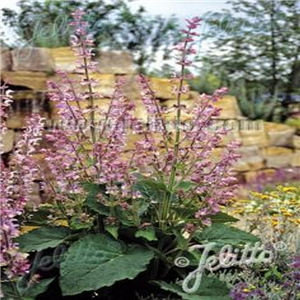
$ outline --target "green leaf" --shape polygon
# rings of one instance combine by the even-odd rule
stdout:
[[[247,243],[253,243],[261,241],[259,238],[251,234],[234,227],[228,226],[224,224],[220,223],[216,223],[206,228],[201,232],[196,233],[194,236],[195,240],[201,244],[206,243],[215,242],[219,246],[227,245],[228,244],[234,246],[240,246]]]
[[[98,194],[101,194],[104,198],[108,196],[105,194],[106,190],[106,189],[105,185],[101,185],[93,183],[85,183],[84,182],[83,187],[88,193],[85,203],[89,208],[98,213],[107,216],[109,216],[110,212],[109,207],[105,206],[104,204],[100,203],[97,197]]]
[[[144,198],[150,200],[154,202],[158,202],[163,199],[168,191],[167,190],[166,186],[162,183],[149,179],[145,179],[138,182],[133,186],[135,190],[140,192]]]
[[[1,299],[7,300],[14,299],[16,299],[17,296],[12,285],[12,283],[8,282],[1,282],[1,291],[4,295],[5,296]]]
[[[231,216],[225,213],[221,212],[218,213],[214,215],[210,216],[209,217],[213,223],[220,223],[235,222],[239,221],[238,219]]]
[[[138,215],[141,216],[147,212],[149,208],[151,203],[147,200],[142,198],[140,199],[134,203],[134,208],[135,206],[137,213],[138,211]]]
[[[163,290],[169,291],[176,294],[180,296],[185,300],[230,300],[229,294],[229,290],[226,285],[226,284],[222,282],[216,278],[212,277],[203,276],[200,286],[196,292],[192,294],[184,292],[181,286],[177,284],[172,283],[168,283],[160,281],[156,282]]]
[[[82,221],[80,217],[81,216],[75,215],[71,217],[70,222],[70,228],[76,231],[78,230],[82,230],[83,229],[88,230],[92,228],[93,227],[93,223],[94,219],[92,218],[87,219],[89,220]]]
[[[106,231],[112,235],[115,239],[117,239],[119,234],[118,231],[119,231],[119,227],[111,225],[106,225],[108,226],[105,226]]]
[[[37,296],[43,293],[47,290],[49,285],[52,283],[55,278],[46,278],[48,279],[43,279],[36,283],[30,286],[25,290],[24,290],[22,294],[26,296],[24,297],[29,297],[35,299],[36,299]]]
[[[139,230],[135,233],[135,237],[137,238],[141,237],[149,241],[156,241],[157,239],[154,227],[150,226]]]
[[[22,235],[16,239],[20,246],[21,251],[26,252],[36,251],[40,251],[49,248],[54,248],[60,244],[63,243],[70,233],[70,231],[67,227],[59,226],[49,226],[47,227],[43,227],[33,230],[26,234]]]
[[[42,208],[35,212],[30,212],[31,217],[30,218],[27,222],[26,220],[26,226],[39,226],[43,225],[49,220],[48,217],[51,213],[49,209],[43,208]]]
[[[145,270],[147,265],[155,254],[149,249],[136,245],[131,245],[127,246],[103,234],[96,235],[89,235],[75,242],[69,249],[64,260],[61,264],[60,275],[60,284],[63,295],[75,295],[87,291],[97,290],[103,287],[111,286],[116,282],[125,279],[133,279],[140,273]]]

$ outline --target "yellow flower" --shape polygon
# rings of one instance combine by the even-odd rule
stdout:
[[[300,219],[290,219],[291,222],[297,225],[298,223],[300,226]]]
[[[240,214],[240,213],[244,213],[244,209],[237,209],[233,211],[233,213]]]
[[[284,192],[288,192],[297,191],[297,188],[295,187],[283,187],[282,190]]]
[[[274,225],[274,227],[278,225],[279,224],[278,220],[272,220],[271,223],[273,227]]]
[[[59,225],[67,227],[69,226],[68,223],[68,221],[66,220],[60,219],[62,220],[56,220],[54,223],[57,225]]]

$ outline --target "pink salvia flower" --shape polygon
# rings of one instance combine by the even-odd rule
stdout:
[[[20,252],[17,243],[13,240],[20,235],[19,225],[17,219],[17,217],[24,213],[25,206],[29,202],[32,191],[33,183],[37,175],[38,170],[32,157],[41,140],[43,129],[43,118],[37,115],[33,115],[27,122],[27,125],[21,139],[17,144],[15,148],[14,155],[8,167],[1,165],[1,253],[0,262],[5,274],[9,279],[13,279],[23,275],[27,272],[30,266],[26,258],[26,254]],[[1,112],[8,107],[8,103],[11,99],[9,95],[5,93],[5,87],[1,87],[1,93],[1,108]],[[5,130],[6,126],[4,121],[1,124],[1,131]]]

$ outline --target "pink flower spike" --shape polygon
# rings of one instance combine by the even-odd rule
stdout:
[[[85,12],[83,10],[79,9],[78,9],[73,13],[71,13],[71,14],[75,20],[81,20],[83,15],[85,15]]]
[[[191,19],[186,19],[187,24],[188,23],[187,27],[190,29],[195,29],[199,26],[201,21],[202,21],[202,19],[198,17],[194,17]]]

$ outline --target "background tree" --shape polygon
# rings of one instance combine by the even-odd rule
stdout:
[[[90,31],[94,36],[97,46],[103,49],[118,50],[127,50],[133,54],[135,62],[138,66],[139,70],[146,71],[150,63],[155,59],[157,52],[163,54],[164,58],[168,58],[169,47],[178,41],[178,26],[177,19],[173,16],[167,19],[158,15],[150,16],[142,6],[134,13],[126,1],[121,0],[109,1],[80,0],[62,1],[47,0],[41,2],[37,1],[23,0],[18,1],[19,11],[15,11],[7,8],[2,9],[2,21],[14,34],[15,38],[12,44],[8,44],[8,46],[19,46],[28,44],[33,46],[42,47],[60,47],[69,45],[70,28],[68,24],[71,19],[71,14],[76,8],[81,8],[88,13],[88,21],[90,25]]]
[[[230,1],[232,10],[224,10],[220,13],[209,13],[204,17],[209,27],[204,38],[213,38],[214,44],[203,60],[205,64],[210,66],[211,71],[219,77],[227,86],[231,86],[231,90],[239,99],[243,112],[252,118],[264,118],[270,121],[274,116],[278,103],[281,102],[282,118],[286,118],[286,101],[299,91],[299,66],[300,44],[300,1],[280,1],[272,0],[268,1],[260,0],[252,1],[243,0],[239,1]]]

